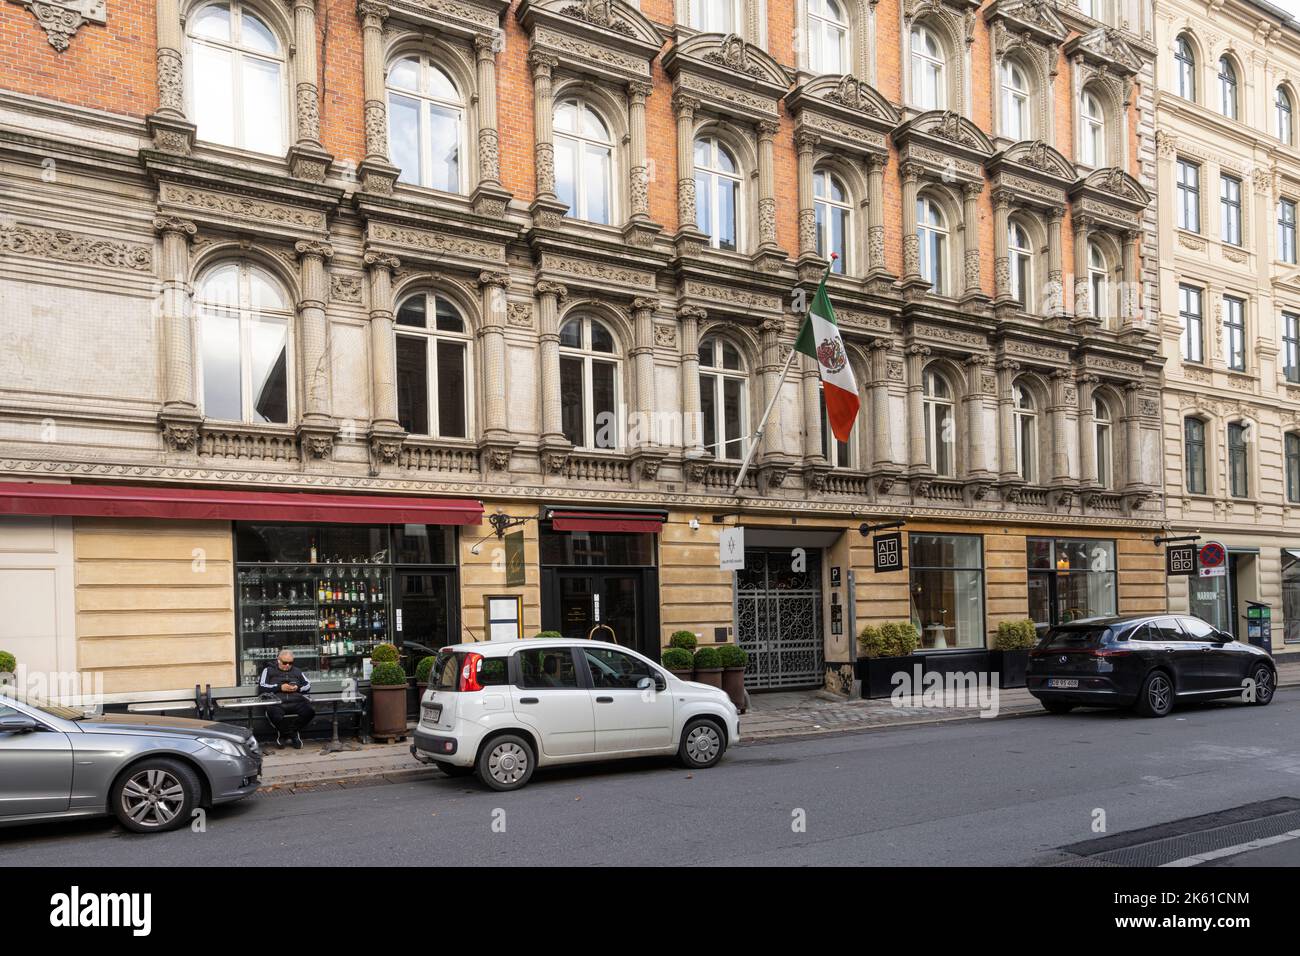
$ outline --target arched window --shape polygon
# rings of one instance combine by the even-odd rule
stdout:
[[[705,450],[723,460],[740,460],[744,458],[748,439],[747,373],[739,351],[731,342],[712,336],[705,339],[699,348],[701,407]]]
[[[1008,241],[1010,284],[1010,292],[1025,311],[1030,311],[1032,304],[1033,272],[1033,254],[1029,233],[1020,222],[1013,220],[1008,225]]]
[[[739,210],[741,179],[739,166],[731,152],[714,137],[703,137],[695,141],[697,227],[710,238],[711,247],[734,251],[738,248]]]
[[[1005,59],[1002,64],[1001,91],[1001,115],[1002,135],[1010,139],[1018,141],[1029,138],[1030,122],[1029,108],[1030,100],[1030,88],[1025,72],[1020,65],[1011,59]]]
[[[1194,54],[1189,41],[1185,35],[1179,35],[1176,40],[1174,48],[1178,95],[1194,102],[1196,98],[1196,67]]]
[[[621,398],[621,363],[614,337],[603,323],[587,315],[566,321],[560,331],[560,378],[563,434],[575,448],[594,449],[616,449],[622,444],[617,412]]]
[[[449,192],[463,192],[461,155],[462,151],[464,114],[462,98],[448,74],[426,54],[402,57],[389,67],[387,81],[390,150],[392,162],[401,169],[400,181]]]
[[[1293,503],[1300,503],[1300,434],[1293,432],[1285,434],[1285,480],[1287,501]]]
[[[821,423],[821,439],[823,456],[832,467],[836,468],[851,469],[856,466],[853,445],[849,442],[841,442],[836,438],[831,429],[825,398],[824,388],[819,385],[818,392]]]
[[[244,261],[223,263],[206,271],[197,282],[195,295],[204,416],[209,419],[249,423],[289,423],[290,406],[290,368],[289,329],[295,309],[281,286],[266,270]]]
[[[923,390],[926,461],[936,474],[942,476],[951,476],[955,475],[956,443],[954,412],[954,393],[946,377],[931,366],[923,372]]]
[[[198,138],[202,140],[277,156],[285,151],[284,108],[286,95],[284,81],[285,53],[280,40],[258,15],[238,1],[205,5],[189,18],[191,81],[189,87]]]
[[[1286,145],[1291,145],[1294,139],[1293,110],[1291,98],[1285,87],[1279,86],[1276,90],[1275,102],[1276,124],[1276,134],[1279,141]]]
[[[1094,399],[1094,409],[1093,420],[1096,455],[1097,477],[1099,484],[1106,489],[1112,488],[1114,483],[1114,466],[1113,423],[1107,403],[1099,397]]]
[[[809,69],[814,72],[826,74],[839,74],[851,72],[848,68],[848,21],[839,0],[808,0]]]
[[[1031,484],[1039,482],[1038,457],[1038,438],[1039,420],[1038,407],[1030,390],[1023,383],[1016,383],[1013,387],[1015,423],[1015,447],[1017,471],[1020,478]]]
[[[1238,115],[1237,86],[1237,76],[1235,68],[1228,56],[1224,56],[1219,59],[1218,72],[1220,99],[1220,111],[1225,117],[1236,119]]]
[[[702,32],[730,34],[739,32],[740,21],[736,7],[736,0],[689,0],[689,23],[691,27]]]
[[[814,174],[814,186],[816,229],[816,249],[818,256],[828,259],[834,254],[839,257],[831,262],[831,271],[838,274],[846,274],[850,248],[851,222],[851,207],[848,193],[843,183],[833,172],[819,168]]]
[[[463,317],[449,300],[431,293],[419,293],[403,299],[396,313],[396,380],[399,424],[409,433],[447,438],[466,438],[470,436],[469,364],[470,334]]]
[[[912,94],[913,105],[922,110],[946,109],[946,67],[943,47],[928,26],[919,23],[913,26],[910,37]]]
[[[554,136],[556,193],[559,199],[568,205],[567,215],[587,221],[608,224],[612,221],[612,187],[613,139],[608,127],[600,115],[580,98],[568,98],[558,101],[554,113]]]
[[[1207,494],[1207,457],[1205,424],[1202,419],[1187,416],[1184,420],[1184,462],[1186,491],[1191,494]]]
[[[917,224],[919,243],[920,275],[931,283],[932,291],[942,295],[948,295],[948,271],[947,264],[949,233],[944,212],[940,205],[930,197],[924,196],[917,199]]]
[[[1086,89],[1081,95],[1080,112],[1080,161],[1087,165],[1094,166],[1104,165],[1106,161],[1105,124],[1103,109],[1100,101],[1096,95]]]
[[[1088,284],[1094,317],[1104,322],[1111,317],[1110,270],[1102,249],[1096,242],[1088,242]]]

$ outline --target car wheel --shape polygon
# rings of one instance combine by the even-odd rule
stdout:
[[[475,772],[475,767],[454,765],[444,762],[435,761],[435,764],[442,773],[450,777],[456,778],[465,777],[471,775]]]
[[[531,777],[536,763],[532,747],[524,738],[514,735],[502,735],[491,740],[485,745],[479,755],[476,767],[477,775],[483,784],[496,791],[511,791],[524,787]]]
[[[1144,682],[1135,705],[1137,712],[1143,716],[1157,718],[1166,716],[1173,709],[1174,691],[1172,682],[1167,673],[1157,670],[1150,673]]]
[[[1072,711],[1076,705],[1068,702],[1045,700],[1041,702],[1044,708],[1051,714],[1066,714]]]
[[[110,793],[110,803],[116,817],[125,828],[137,833],[162,832],[174,829],[188,822],[201,799],[202,789],[198,776],[189,765],[171,759],[157,758],[142,761],[131,766],[116,780]]]
[[[726,748],[723,732],[715,722],[705,719],[697,719],[688,723],[683,730],[678,753],[679,760],[689,769],[704,769],[712,766],[718,762]]]
[[[1268,705],[1273,697],[1276,683],[1275,676],[1271,668],[1265,664],[1259,664],[1252,673],[1252,679],[1254,683],[1254,695],[1250,702],[1255,705],[1260,706]]]

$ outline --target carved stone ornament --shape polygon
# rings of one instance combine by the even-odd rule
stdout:
[[[10,0],[27,8],[47,34],[49,44],[61,53],[67,50],[71,39],[84,24],[91,23],[102,25],[106,23],[106,0]]]

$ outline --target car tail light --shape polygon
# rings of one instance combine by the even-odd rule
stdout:
[[[1091,656],[1097,659],[1125,656],[1131,656],[1133,652],[1129,649],[1103,649],[1095,651]]]
[[[461,670],[459,690],[463,692],[473,692],[483,690],[483,686],[479,683],[477,675],[478,668],[483,658],[481,654],[471,652],[465,655]]]

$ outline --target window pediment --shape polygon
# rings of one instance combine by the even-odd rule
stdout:
[[[1139,227],[1142,211],[1153,201],[1150,193],[1133,177],[1118,167],[1109,167],[1097,170],[1075,185],[1071,191],[1075,215],[1084,215],[1119,229],[1133,229]]]
[[[509,0],[389,0],[385,4],[364,0],[360,7],[371,7],[386,11],[389,20],[430,27],[463,39],[471,39],[476,36],[491,35],[499,33],[502,13],[509,7]]]
[[[987,165],[997,187],[1008,189],[1023,199],[1036,204],[1065,205],[1068,191],[1076,180],[1075,168],[1062,154],[1042,140],[1015,143],[990,158]]]
[[[664,67],[674,79],[679,90],[697,96],[711,108],[748,115],[751,119],[772,119],[778,115],[777,102],[790,90],[790,76],[772,56],[737,35],[697,34],[674,46],[663,58]]]
[[[1116,75],[1127,77],[1135,75],[1142,67],[1142,59],[1131,44],[1123,37],[1118,29],[1101,27],[1091,32],[1077,37],[1066,44],[1065,51],[1069,58],[1081,57],[1088,63],[1105,68]]]
[[[398,257],[404,265],[436,265],[439,269],[460,268],[475,274],[487,267],[504,268],[506,264],[505,243],[467,234],[463,226],[452,221],[438,224],[441,228],[428,228],[429,216],[422,216],[423,227],[390,219],[369,218],[364,236],[366,252]]]
[[[983,182],[983,166],[994,152],[994,147],[986,134],[967,118],[950,111],[930,111],[915,117],[895,130],[893,138],[901,153],[901,160],[918,162],[940,176],[956,175],[967,180]]]
[[[637,10],[622,0],[524,0],[516,11],[517,18],[531,36],[533,48],[553,53],[564,63],[578,62],[590,71],[620,79],[649,77],[650,63],[662,47],[664,41],[655,26]]]
[[[787,108],[794,114],[801,129],[811,132],[840,147],[878,152],[887,152],[887,135],[898,124],[898,111],[875,89],[851,75],[826,75],[815,78],[793,90],[786,98]]]
[[[984,12],[985,21],[991,25],[1000,24],[1003,29],[1030,39],[1043,46],[1052,47],[1063,44],[1070,31],[1055,12],[1049,0],[996,0]]]

